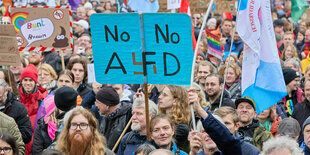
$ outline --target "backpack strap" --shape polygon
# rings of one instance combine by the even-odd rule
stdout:
[[[132,131],[130,132],[129,132],[128,136],[127,136],[123,145],[122,150],[124,151],[127,145],[131,139],[134,134],[134,132]]]

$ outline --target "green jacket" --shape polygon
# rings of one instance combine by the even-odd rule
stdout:
[[[20,155],[24,155],[25,153],[25,145],[22,139],[22,136],[16,123],[15,124],[15,120],[7,115],[1,112],[0,113],[0,133],[8,133],[12,135],[15,139],[18,146],[19,152]]]

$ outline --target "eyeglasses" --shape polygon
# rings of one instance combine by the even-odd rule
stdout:
[[[9,152],[13,149],[10,147],[2,147],[4,148],[0,147],[0,152],[4,151],[2,152],[7,153],[11,153]]]
[[[70,129],[72,130],[76,130],[78,127],[82,130],[86,130],[88,128],[89,124],[83,123],[79,124],[75,123],[71,123],[70,125]]]

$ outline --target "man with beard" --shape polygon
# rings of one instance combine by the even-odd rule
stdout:
[[[245,141],[250,143],[257,147],[261,150],[264,142],[271,138],[272,138],[272,134],[268,131],[266,131],[266,128],[260,126],[259,122],[257,119],[253,119],[257,116],[255,101],[251,98],[247,96],[245,96],[245,97],[237,99],[235,102],[237,109],[238,117],[240,121],[240,126],[238,130],[239,133]]]
[[[99,126],[99,132],[103,134],[107,139],[107,148],[112,149],[116,143],[121,134],[131,117],[131,104],[126,102],[120,103],[120,101],[118,93],[111,87],[107,86],[102,88],[97,92],[96,97],[96,103],[95,103],[99,110],[100,115],[104,115],[104,116],[101,120]]]
[[[105,154],[106,150],[103,144],[103,137],[99,134],[98,129],[98,124],[96,118],[87,110],[81,107],[75,107],[71,112],[63,127],[61,134],[59,135],[55,149],[60,151],[68,155],[82,155],[86,154],[90,155]]]
[[[76,53],[85,55],[86,53],[87,55],[91,53],[92,49],[92,47],[91,36],[87,33],[83,33],[78,39],[78,49],[76,50],[79,50],[74,52]]]
[[[204,60],[200,62],[198,66],[198,70],[197,74],[198,80],[196,83],[200,84],[202,86],[206,85],[205,84],[207,74],[208,75],[212,73],[214,73],[215,68],[214,67],[209,61]]]
[[[221,93],[223,88],[223,79],[220,75],[213,73],[214,74],[209,74],[206,78],[205,83],[206,99],[209,103],[210,102],[211,107],[211,111],[213,111],[218,108],[219,108],[220,102]],[[229,106],[233,108],[235,108],[235,106],[233,102],[230,98],[230,97],[229,93],[225,90],[224,91],[222,105],[223,106]]]
[[[28,56],[29,65],[30,64],[32,64],[37,67],[40,65],[41,57],[41,52],[35,51],[31,51]]]
[[[132,106],[132,122],[131,127],[132,131],[128,132],[130,133],[125,134],[120,143],[118,150],[117,155],[130,154],[131,154],[142,144],[146,141],[146,128],[145,107],[145,103],[144,98],[140,97],[140,98],[135,99]],[[157,106],[153,101],[149,100],[149,119],[150,121],[152,117],[156,115],[158,110]]]

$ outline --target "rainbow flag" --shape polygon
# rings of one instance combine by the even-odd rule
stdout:
[[[220,43],[220,39],[219,36],[216,35],[212,33],[211,32],[210,30],[206,30],[207,36],[207,42],[208,50],[208,54],[213,55],[213,56],[219,58],[217,59],[222,59],[222,51]]]

